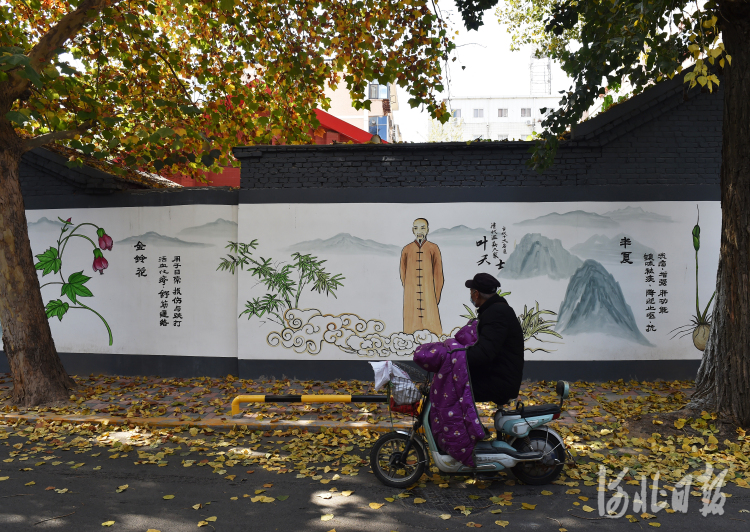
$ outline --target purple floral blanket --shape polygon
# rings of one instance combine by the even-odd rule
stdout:
[[[473,400],[466,357],[466,347],[475,343],[477,339],[476,321],[472,321],[458,332],[455,338],[449,338],[443,342],[423,344],[417,348],[413,358],[419,366],[435,374],[430,391],[431,408],[429,421],[434,438],[441,448],[454,458],[469,467],[474,467],[473,450],[476,442],[482,440],[486,435]]]

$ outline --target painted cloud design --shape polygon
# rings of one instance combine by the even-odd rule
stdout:
[[[269,333],[267,343],[273,347],[281,345],[300,354],[306,352],[313,355],[319,354],[324,343],[335,345],[344,352],[364,357],[411,356],[420,344],[445,340],[445,336],[439,337],[428,330],[417,331],[412,334],[397,332],[386,336],[379,334],[385,330],[385,324],[379,320],[365,320],[354,314],[345,313],[337,315],[325,314],[316,309],[288,309],[283,316],[287,325],[282,331]]]

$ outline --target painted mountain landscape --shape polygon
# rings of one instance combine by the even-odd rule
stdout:
[[[166,236],[160,234],[153,231],[150,231],[141,235],[133,236],[117,241],[116,244],[121,245],[134,245],[139,241],[144,244],[149,245],[171,247],[212,247],[212,245],[203,243],[185,241],[178,238]]]
[[[178,233],[178,236],[183,237],[212,238],[231,239],[236,239],[238,223],[220,218],[212,222],[203,225],[185,228]]]
[[[545,215],[532,219],[524,220],[515,224],[517,226],[565,226],[595,228],[607,228],[620,226],[618,222],[606,216],[581,210],[577,210],[560,214],[556,212]]]
[[[558,319],[554,330],[565,335],[574,335],[584,333],[603,333],[647,346],[652,346],[638,328],[632,310],[625,300],[619,284],[615,279],[599,262],[587,259],[571,278],[558,314]]]
[[[358,254],[395,255],[401,253],[401,248],[397,246],[387,244],[383,244],[372,240],[359,238],[348,233],[340,233],[328,239],[318,239],[300,242],[288,247],[286,251],[305,253],[314,252],[321,253],[344,254]]]
[[[464,225],[460,225],[450,228],[439,228],[429,232],[428,239],[439,245],[468,245],[475,246],[477,241],[482,239],[485,236],[490,237],[490,231],[485,229],[475,228],[471,228]]]
[[[569,278],[583,265],[583,261],[563,248],[561,241],[557,239],[550,239],[538,233],[529,233],[524,236],[509,256],[504,269],[500,272],[499,277],[510,279],[523,279],[545,275],[554,280]]]

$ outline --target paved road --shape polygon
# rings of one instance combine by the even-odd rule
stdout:
[[[561,526],[569,531],[628,530],[650,530],[649,522],[641,519],[635,524],[623,519],[595,519],[598,514],[581,511],[584,503],[596,507],[596,488],[580,485],[581,494],[565,494],[569,486],[530,487],[494,482],[484,490],[455,478],[446,490],[430,482],[412,491],[410,497],[398,499],[399,491],[382,486],[364,466],[357,476],[346,476],[324,485],[318,480],[296,478],[296,473],[276,474],[254,466],[234,467],[229,472],[237,476],[231,481],[212,472],[210,467],[181,467],[181,459],[202,459],[197,452],[180,459],[170,458],[166,466],[134,465],[132,459],[110,459],[106,448],[95,447],[81,454],[57,450],[38,452],[19,462],[30,445],[27,440],[12,436],[0,442],[0,477],[10,477],[0,483],[0,531],[52,530],[71,531],[105,530],[144,531],[246,530],[259,531],[373,531],[466,530],[468,522],[474,522],[486,529],[501,530],[495,521],[509,521],[506,530],[530,530],[557,531]],[[741,508],[750,510],[749,492],[729,484],[724,490],[733,495],[725,504],[723,516],[702,517],[700,497],[691,497],[688,514],[659,512],[654,522],[661,523],[661,530],[704,531],[710,527],[728,531],[750,529],[750,513],[740,513]],[[496,506],[488,498],[512,492],[512,505]],[[250,502],[258,490],[263,490],[261,495],[277,499],[272,503]],[[25,445],[12,463],[3,462],[18,443]],[[470,516],[462,515],[456,506],[473,507]],[[533,510],[521,510],[522,503],[537,505]],[[371,502],[386,503],[379,509],[369,508]],[[323,522],[320,516],[333,513],[333,519]],[[101,526],[107,520],[116,522],[108,529]],[[626,486],[627,493],[636,492],[637,486]],[[440,514],[451,514],[450,520],[440,519]],[[125,484],[129,486],[119,494],[116,489]],[[579,501],[580,496],[590,496],[590,501]],[[414,504],[416,498],[426,499],[424,503]],[[50,457],[45,466],[35,465]],[[349,497],[341,494],[348,490],[354,491]],[[542,495],[542,490],[552,491],[553,495]],[[201,520],[210,524],[198,529]],[[174,499],[164,500],[164,495],[174,495]],[[501,509],[503,513],[491,514],[493,509]],[[385,497],[393,497],[395,502],[386,502]],[[137,452],[131,451],[130,456],[137,459]],[[73,469],[78,462],[86,464]],[[272,441],[285,441],[275,436]],[[20,471],[29,466],[33,471]]]

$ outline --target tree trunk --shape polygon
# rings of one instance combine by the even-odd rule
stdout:
[[[688,408],[715,411],[743,426],[750,426],[750,1],[719,1],[721,13],[719,19],[724,45],[733,62],[724,69],[724,100],[721,181],[722,227],[716,298],[710,335],[697,378],[696,389]]]
[[[75,386],[74,381],[67,375],[57,354],[45,311],[28,235],[27,223],[19,179],[19,165],[22,153],[21,141],[6,120],[0,116],[0,320],[4,350],[8,360],[14,385],[11,398],[16,405],[33,406],[50,402],[67,400],[69,389]]]

